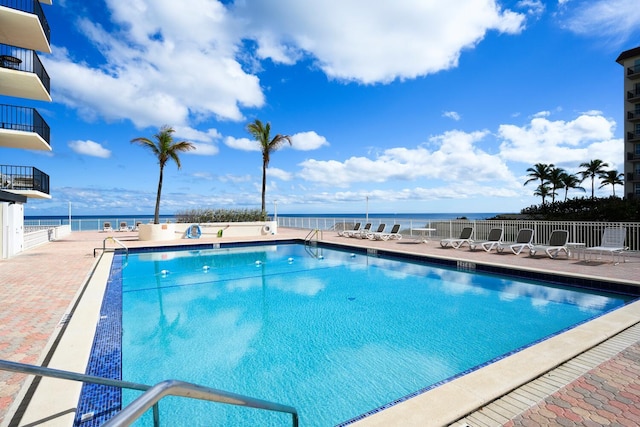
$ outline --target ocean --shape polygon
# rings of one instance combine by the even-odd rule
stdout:
[[[411,222],[426,222],[440,220],[448,220],[465,218],[471,220],[480,220],[494,217],[501,213],[373,213],[365,214],[361,213],[339,214],[282,214],[278,213],[279,223],[285,226],[287,222],[298,223],[297,218],[302,224],[316,218],[325,223],[329,220],[359,220],[364,221],[368,218],[370,222],[404,223]],[[104,222],[110,222],[112,227],[117,230],[122,222],[126,222],[128,226],[134,226],[139,222],[146,223],[153,221],[154,215],[72,215],[71,219],[72,231],[93,231],[102,229]],[[35,216],[25,215],[25,227],[32,227],[55,226],[69,224],[69,215]],[[175,215],[160,215],[160,222],[175,222]]]

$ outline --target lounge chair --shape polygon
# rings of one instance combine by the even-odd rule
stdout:
[[[505,242],[499,243],[496,247],[496,251],[501,254],[508,247],[514,254],[519,255],[525,248],[530,249],[533,247],[533,238],[535,233],[533,229],[524,228],[519,230],[515,242]]]
[[[536,245],[530,248],[529,252],[530,256],[534,256],[538,252],[544,251],[552,259],[557,257],[562,250],[568,258],[569,256],[569,250],[567,244],[569,236],[569,232],[566,230],[555,230],[551,233],[548,245]]]
[[[103,232],[109,232],[114,231],[112,227],[110,222],[104,222],[103,225]]]
[[[376,236],[377,236],[383,233],[385,228],[386,228],[386,224],[382,223],[381,223],[375,231],[371,231],[367,232],[364,236],[361,236],[361,238],[367,238],[370,240],[377,240]]]
[[[474,231],[472,227],[465,227],[461,232],[459,238],[454,238],[442,239],[439,244],[444,248],[450,246],[455,249],[459,248],[465,244],[471,244],[473,241],[471,237]]]
[[[338,233],[339,236],[348,236],[348,233],[358,231],[362,223],[358,222],[356,223],[355,223],[352,229],[349,229],[339,230]]]
[[[120,232],[124,232],[129,231],[129,228],[127,222],[123,221],[121,223],[120,221],[120,226],[119,230]]]
[[[401,240],[403,235],[399,233],[400,228],[400,224],[394,224],[390,232],[374,233],[373,238],[373,239],[378,240]]]
[[[469,244],[469,250],[475,250],[479,246],[487,252],[489,252],[496,247],[502,241],[503,235],[503,228],[492,228],[489,232],[487,240],[481,241],[474,241]]]
[[[372,225],[371,223],[366,223],[368,224],[365,224],[364,228],[353,231],[351,231],[347,233],[345,233],[346,236],[351,237],[360,237],[360,235],[365,234],[369,231]]]
[[[605,228],[602,236],[600,246],[588,247],[584,249],[584,256],[585,262],[589,262],[592,259],[587,260],[587,254],[596,254],[601,257],[603,253],[610,253],[612,257],[612,261],[616,265],[620,263],[616,261],[615,255],[620,255],[625,263],[624,252],[630,248],[625,246],[626,234],[626,228],[622,227],[618,228]]]

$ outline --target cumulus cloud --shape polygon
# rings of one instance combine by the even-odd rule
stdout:
[[[73,151],[79,154],[102,158],[109,158],[111,155],[111,151],[105,148],[100,144],[96,142],[89,140],[83,141],[78,140],[74,141],[70,141],[68,145]]]
[[[443,113],[443,117],[451,118],[452,119],[456,121],[458,121],[462,118],[461,117],[458,112],[452,111],[446,111],[444,112]]]
[[[387,149],[375,158],[359,157],[352,157],[342,162],[334,160],[322,161],[311,159],[302,162],[299,178],[314,182],[345,187],[352,183],[361,182],[384,182],[390,180],[414,180],[424,178],[452,181],[481,181],[496,180],[509,181],[514,179],[507,166],[499,156],[488,154],[477,146],[487,135],[486,131],[467,133],[460,131],[451,131],[431,138],[428,144],[414,148],[399,147]],[[428,149],[432,145],[436,149]]]
[[[579,1],[563,2],[566,8],[564,25],[571,31],[582,35],[604,37],[616,43],[621,44],[640,34],[640,8],[637,0],[577,0]]]
[[[313,131],[308,131],[295,134],[291,137],[291,145],[293,149],[304,151],[308,151],[317,149],[323,146],[328,146],[329,144],[325,137],[319,135]]]
[[[255,140],[247,138],[237,138],[229,136],[224,139],[224,144],[231,148],[232,148],[244,151],[261,151],[260,144]]]
[[[447,2],[427,2],[420,0],[405,0],[397,2],[369,2],[364,8],[361,2],[354,0],[337,0],[309,1],[285,0],[274,3],[266,0],[236,2],[234,11],[249,24],[248,32],[258,43],[257,55],[288,65],[303,56],[310,56],[322,71],[332,78],[369,84],[423,76],[457,66],[461,50],[474,46],[482,40],[489,30],[515,35],[523,29],[525,16],[510,10],[502,10],[496,0],[459,0]]]
[[[293,174],[289,172],[282,169],[270,167],[269,169],[268,167],[267,173],[270,178],[276,178],[285,181],[289,181],[293,178]]]
[[[606,161],[617,158],[622,158],[623,144],[614,138],[615,122],[606,118],[597,112],[583,113],[572,121],[550,121],[546,115],[536,115],[527,125],[519,126],[510,124],[500,125],[497,137],[501,140],[500,151],[502,159],[532,164],[539,163],[552,163],[556,165],[586,161],[591,158],[599,158]],[[597,153],[599,157],[593,157]]]

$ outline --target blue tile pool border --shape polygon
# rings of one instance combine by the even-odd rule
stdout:
[[[461,264],[459,260],[436,258],[425,255],[403,253],[381,249],[364,248],[324,242],[314,243],[318,247],[395,260],[425,263],[453,269],[540,281],[553,286],[569,286],[575,288],[625,295],[637,299],[640,295],[640,286],[612,281],[505,267],[475,262]],[[124,250],[117,249],[112,263],[98,323],[86,375],[122,380],[121,352],[122,332],[122,269],[126,254]],[[120,411],[122,404],[122,392],[117,388],[84,383],[82,390],[73,427],[99,427]],[[128,253],[142,253],[170,251],[223,249],[238,247],[285,245],[305,243],[300,238],[272,241],[215,243],[135,248],[130,248]],[[346,426],[408,400],[416,396],[502,359],[549,338],[548,336],[472,368],[407,395],[339,424],[339,426]],[[577,326],[577,324],[551,335],[558,335]],[[580,323],[590,322],[593,318]]]

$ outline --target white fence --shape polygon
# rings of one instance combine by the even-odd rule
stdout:
[[[418,220],[390,218],[364,218],[292,217],[277,217],[278,226],[284,227],[310,229],[331,230],[335,231],[352,228],[357,221],[363,224],[370,221],[373,230],[381,223],[385,223],[389,231],[394,224],[400,224],[402,235],[419,235],[411,228],[432,228],[436,230],[431,233],[432,238],[445,238],[458,237],[464,227],[470,226],[474,228],[473,239],[478,240],[486,239],[491,228],[503,228],[505,241],[514,241],[520,228],[531,228],[535,231],[534,244],[543,244],[547,243],[552,230],[568,230],[570,242],[584,243],[586,247],[599,245],[604,229],[608,227],[625,227],[627,231],[626,246],[633,251],[640,251],[640,222],[597,222],[563,221],[513,220]]]
[[[70,227],[67,225],[62,225],[64,226],[48,227],[44,226],[38,227],[33,226],[25,227],[25,231],[23,241],[23,251],[57,239],[65,236],[71,233]]]

